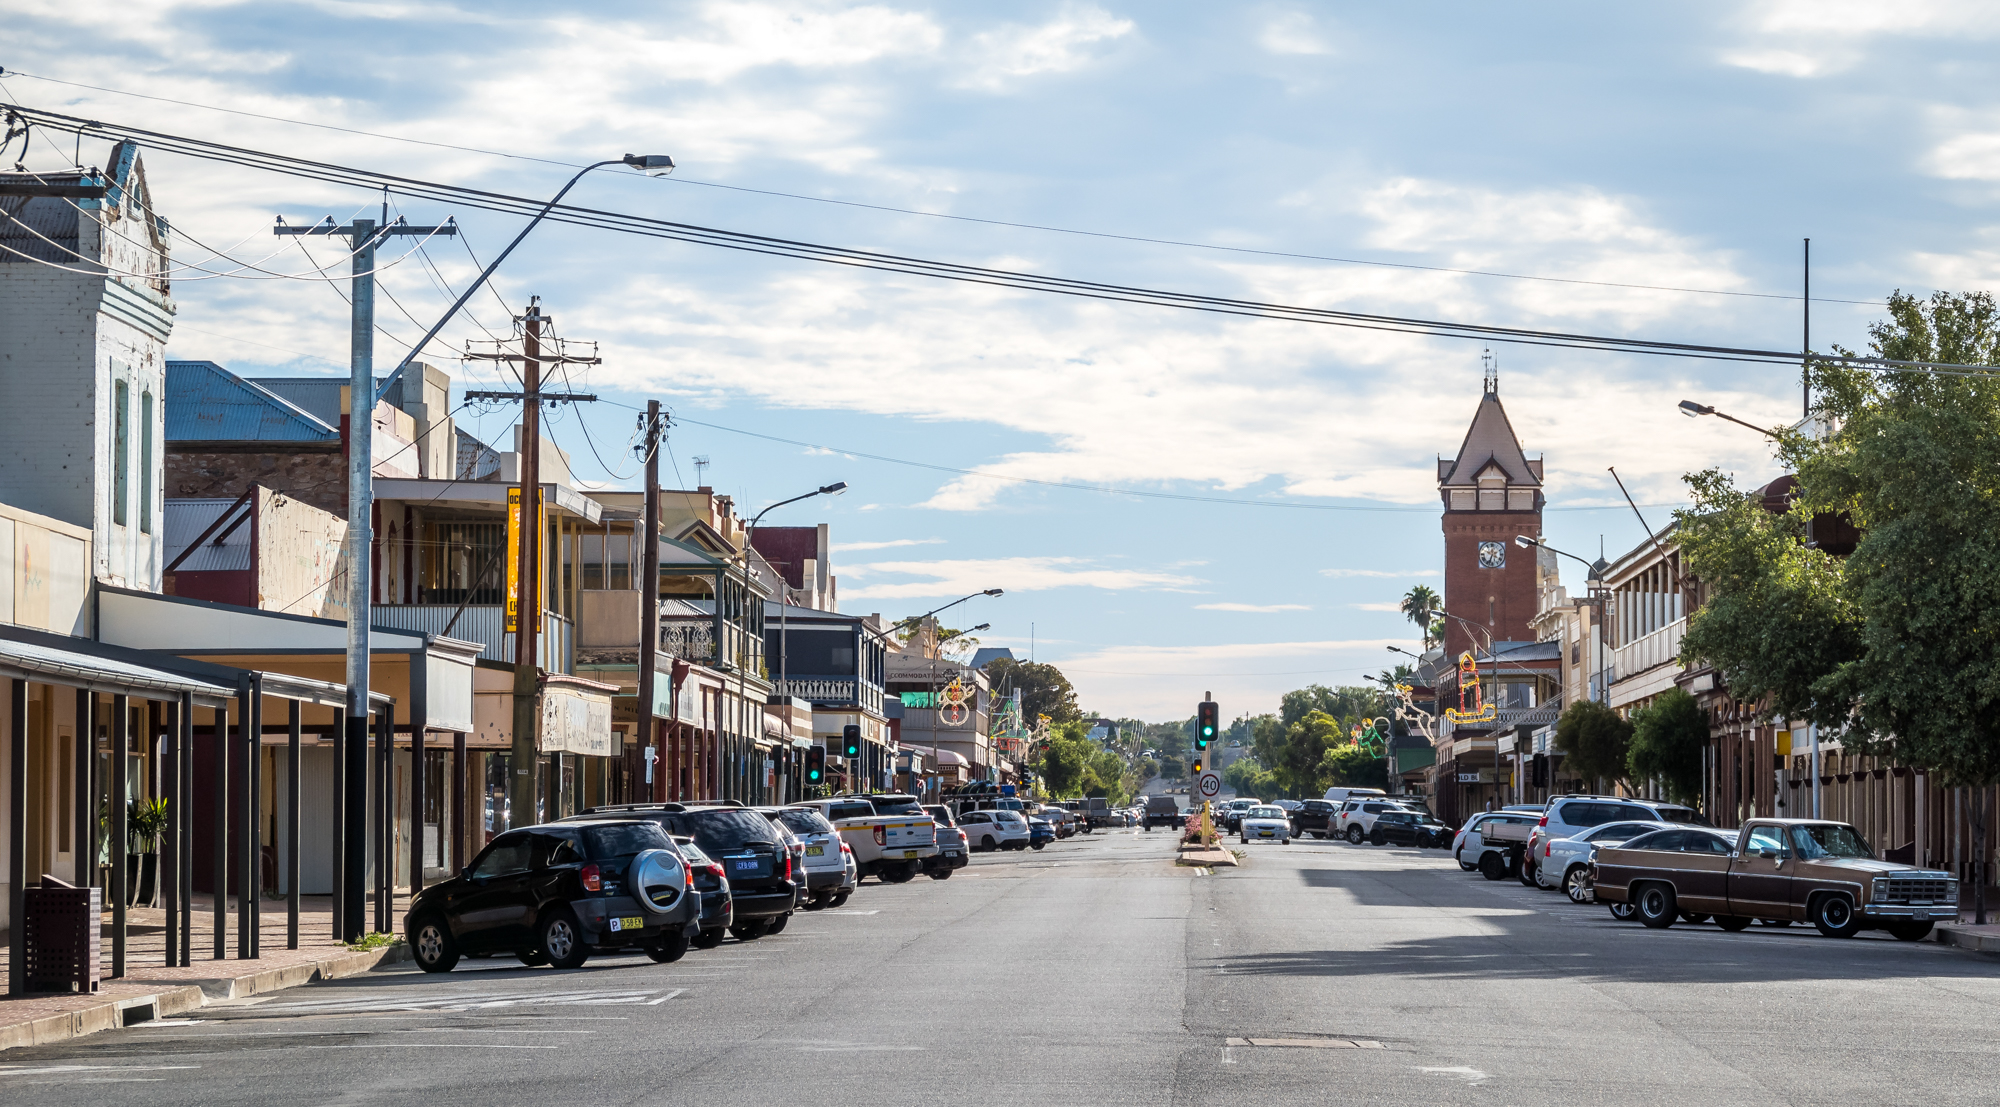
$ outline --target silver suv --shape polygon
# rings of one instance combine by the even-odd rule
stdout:
[[[1520,877],[1522,883],[1550,889],[1560,887],[1564,873],[1558,868],[1544,874],[1541,862],[1548,854],[1549,843],[1558,839],[1573,838],[1592,828],[1615,822],[1656,822],[1709,826],[1698,812],[1683,805],[1610,796],[1581,795],[1555,798],[1549,803],[1537,827],[1531,834]]]

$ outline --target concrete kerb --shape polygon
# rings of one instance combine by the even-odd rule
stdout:
[[[1942,923],[1935,926],[1933,936],[1939,944],[1979,953],[2000,953],[2000,925],[1978,926],[1966,923]]]
[[[49,1044],[196,1010],[208,1002],[242,998],[296,987],[318,980],[336,980],[410,960],[408,945],[399,943],[381,949],[349,952],[236,976],[153,981],[129,977],[122,983],[142,985],[158,984],[158,991],[106,995],[101,1002],[79,1009],[0,1026],[0,1051],[21,1046]]]
[[[1177,865],[1203,867],[1239,867],[1240,860],[1229,850],[1221,847],[1206,849],[1195,843],[1182,844],[1177,857]]]

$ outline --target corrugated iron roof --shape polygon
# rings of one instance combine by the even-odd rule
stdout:
[[[337,429],[276,394],[209,361],[167,361],[166,370],[165,428],[167,442],[338,442]]]
[[[229,499],[168,499],[164,505],[162,539],[166,563],[170,564],[225,510],[236,501]],[[247,520],[224,537],[221,545],[216,545],[213,537],[176,567],[176,571],[238,571],[251,569],[253,564],[251,524]]]
[[[78,248],[81,216],[73,201],[55,197],[0,196],[0,248],[0,261],[34,260],[72,266],[79,266]],[[74,184],[86,179],[76,173],[39,178],[37,183]]]

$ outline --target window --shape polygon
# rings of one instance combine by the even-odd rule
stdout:
[[[1640,836],[1625,842],[1623,848],[1637,850],[1678,850],[1680,837],[1688,832],[1675,830],[1663,830]]]
[[[525,834],[513,835],[504,835],[493,842],[472,867],[472,875],[476,878],[489,878],[527,871],[529,864],[529,836]]]
[[[1754,856],[1766,850],[1773,851],[1780,857],[1788,854],[1782,827],[1769,825],[1762,825],[1751,828],[1746,847],[1746,852]]]
[[[575,843],[565,836],[546,834],[535,834],[531,843],[531,867],[537,869],[581,862],[584,858]]]
[[[648,822],[587,827],[583,832],[585,842],[591,857],[604,859],[636,854],[647,849],[671,849],[670,839],[657,824]]]
[[[129,441],[130,437],[129,386],[126,381],[118,380],[113,385],[113,430],[114,434],[113,455],[113,524],[121,526],[127,525],[130,459]]]
[[[1721,836],[1709,833],[1689,832],[1689,851],[1717,854],[1727,854],[1731,852],[1731,843]]]
[[[141,449],[139,463],[140,487],[140,528],[143,534],[153,533],[153,507],[154,497],[153,480],[153,414],[154,398],[149,390],[142,393],[140,409],[140,435]]]

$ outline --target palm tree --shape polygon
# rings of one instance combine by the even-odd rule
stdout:
[[[1432,648],[1434,619],[1442,607],[1441,597],[1426,585],[1415,585],[1403,598],[1400,607],[1401,612],[1422,629],[1425,652]]]

